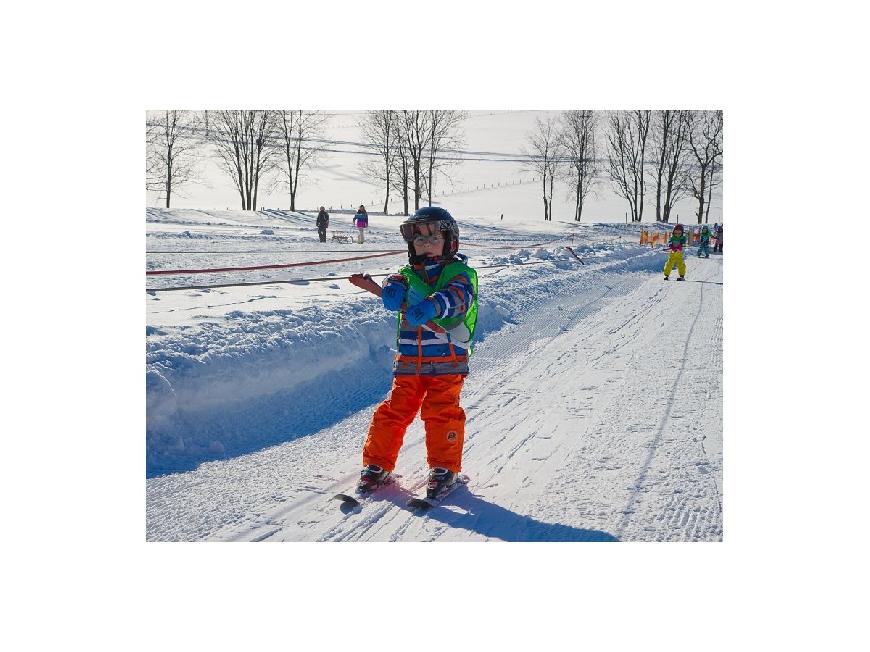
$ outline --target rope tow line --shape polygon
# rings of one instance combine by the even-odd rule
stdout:
[[[172,287],[166,288],[146,288],[146,293],[152,295],[158,292],[162,292],[186,290],[206,290],[216,288],[254,286],[284,284],[302,284],[310,282],[323,281],[349,280],[352,276],[334,276],[300,279],[278,280],[255,282],[241,282],[226,284]],[[541,264],[547,262],[542,260],[521,263],[494,265],[476,266],[475,269],[483,269],[500,268],[516,266]],[[368,275],[372,277],[388,276],[394,272],[386,273],[374,273]]]
[[[163,275],[176,275],[210,273],[237,271],[251,271],[271,269],[282,269],[303,266],[309,266],[350,261],[389,256],[407,253],[405,250],[395,250],[387,253],[375,254],[370,255],[318,261],[309,261],[296,263],[238,267],[234,267],[203,269],[150,270],[146,272],[146,276]]]

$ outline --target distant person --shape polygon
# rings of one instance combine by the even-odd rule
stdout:
[[[723,226],[717,224],[715,225],[716,243],[714,248],[714,252],[723,253]]]
[[[326,241],[326,234],[329,223],[329,215],[324,206],[321,206],[317,217],[316,224],[320,242],[325,243]]]
[[[501,220],[503,220],[503,214],[501,214],[500,219]]]
[[[669,276],[674,266],[676,266],[680,275],[678,281],[684,281],[686,270],[683,251],[687,241],[682,224],[676,224],[670,237],[668,247],[670,253],[664,268],[664,280],[669,280]]]
[[[360,205],[353,219],[354,226],[358,229],[359,234],[358,239],[358,244],[364,244],[364,231],[368,226],[368,216],[364,205]]]
[[[700,237],[700,243],[698,251],[698,257],[704,256],[705,258],[709,258],[709,247],[711,238],[711,234],[708,226],[704,225],[701,230]]]

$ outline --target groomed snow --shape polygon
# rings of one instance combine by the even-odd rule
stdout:
[[[464,463],[471,484],[424,518],[406,511],[404,504],[426,475],[420,420],[409,429],[398,464],[399,483],[355,513],[343,513],[330,495],[352,487],[361,462],[361,448],[372,412],[388,391],[395,323],[376,298],[350,285],[345,277],[352,272],[389,273],[406,260],[395,217],[373,214],[364,245],[318,242],[312,216],[299,213],[147,209],[147,269],[194,269],[308,262],[387,253],[381,257],[276,270],[147,277],[147,539],[152,540],[386,541],[471,540],[543,541],[722,540],[722,258],[698,259],[690,247],[688,283],[662,281],[663,251],[638,244],[639,225],[531,221],[506,226],[499,219],[461,218],[462,248],[480,275],[480,317],[476,350],[461,401],[468,415]],[[331,228],[349,231],[350,215],[332,214]],[[241,283],[259,285],[179,290],[170,288]]]

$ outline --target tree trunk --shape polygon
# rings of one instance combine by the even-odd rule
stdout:
[[[548,215],[548,208],[546,188],[546,174],[542,174],[542,188],[544,208],[544,218],[547,222],[549,218]]]
[[[419,183],[419,173],[415,182],[414,197],[414,207],[415,211],[419,209],[420,205],[420,201],[422,197],[422,189]]]
[[[706,210],[705,215],[705,223],[709,223],[709,215],[710,207],[712,203],[713,182],[713,178],[715,171],[715,160],[712,160],[710,168],[710,182],[708,188],[708,194]]]
[[[386,216],[388,212],[388,207],[390,191],[390,168],[388,164],[385,169],[386,169],[386,193],[384,207],[384,215]]]
[[[666,184],[665,195],[665,201],[662,221],[666,223],[669,222],[672,200],[671,201],[672,193],[673,180],[669,177]]]
[[[659,222],[664,221],[662,220],[661,201],[661,178],[659,178],[656,189],[656,221]]]
[[[580,221],[582,210],[582,202],[581,198],[582,194],[582,184],[580,180],[581,177],[578,176],[578,181],[576,189],[575,214],[575,221]]]
[[[549,183],[550,184],[549,197],[548,196],[549,201],[550,213],[549,218],[552,222],[552,215],[553,211],[552,204],[553,191],[554,179],[552,172],[551,171]]]
[[[298,179],[300,171],[301,161],[301,150],[302,134],[300,133],[296,148],[296,161],[295,172],[291,179],[291,211],[295,211],[295,199],[298,189]]]
[[[170,172],[167,177],[166,186],[166,209],[170,208],[171,184],[171,171]],[[167,168],[171,170],[171,165]]]
[[[166,192],[166,208],[168,209],[170,206],[171,189],[172,173],[172,156],[171,154],[172,150],[171,145],[168,149],[167,162],[167,169]]]

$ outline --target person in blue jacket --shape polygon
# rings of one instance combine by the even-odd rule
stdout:
[[[699,257],[703,256],[708,259],[710,254],[709,249],[711,234],[708,226],[704,225],[701,230],[700,237],[700,243],[697,254]]]

